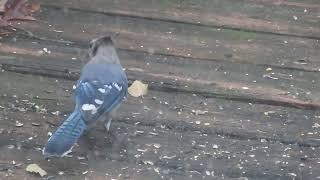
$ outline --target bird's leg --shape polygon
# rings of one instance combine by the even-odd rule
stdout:
[[[111,139],[115,139],[117,136],[115,131],[113,130],[115,129],[110,129],[111,124],[112,120],[113,119],[111,115],[109,113],[108,117],[107,115],[104,121],[104,126],[106,130],[106,132]]]
[[[104,125],[108,133],[109,131],[110,133],[110,128],[113,117],[115,117],[117,110],[119,106],[119,105],[117,106],[110,112],[106,115],[104,120],[105,124]]]
[[[108,133],[110,130],[110,126],[112,121],[112,117],[111,116],[107,116],[106,121],[105,119],[104,125]]]

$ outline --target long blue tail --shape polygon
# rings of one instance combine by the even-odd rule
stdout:
[[[63,123],[49,139],[47,143],[42,152],[45,157],[52,157],[50,156],[62,157],[68,154],[72,149],[75,144],[83,133],[87,126],[81,114],[78,110],[75,110]]]

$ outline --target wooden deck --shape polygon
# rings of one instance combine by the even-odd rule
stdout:
[[[0,38],[0,62],[2,71],[0,75],[0,179],[42,179],[25,171],[26,164],[36,163],[49,173],[46,179],[128,179],[139,180],[170,179],[176,180],[193,179],[266,179],[293,179],[297,180],[320,179],[320,79],[320,0],[193,0],[118,0],[114,1],[96,0],[41,0],[41,12],[34,17],[39,21],[15,23],[16,32]],[[139,80],[149,84],[149,93],[143,98],[130,98],[121,108],[118,118],[111,126],[118,138],[110,137],[100,125],[80,140],[71,158],[57,159],[46,161],[42,156],[40,150],[48,138],[48,132],[53,132],[73,108],[72,87],[78,77],[80,69],[86,61],[83,57],[91,39],[102,35],[112,35],[130,81]],[[23,127],[16,127],[16,121],[22,123]]]

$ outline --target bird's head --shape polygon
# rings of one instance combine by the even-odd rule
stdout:
[[[96,56],[99,51],[101,50],[109,47],[113,47],[113,42],[110,36],[102,36],[104,37],[100,37],[92,40],[91,41],[89,45],[89,53],[91,57],[92,57]]]
[[[92,59],[96,59],[96,62],[101,62],[99,61],[104,60],[104,62],[115,64],[120,64],[120,62],[117,54],[112,40],[110,36],[104,36],[92,40],[90,43],[89,52],[89,58]]]

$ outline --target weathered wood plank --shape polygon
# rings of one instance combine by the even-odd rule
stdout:
[[[196,1],[192,0],[182,1],[167,1],[129,0],[106,1],[100,0],[89,1],[79,0],[64,1],[60,0],[56,1],[45,0],[41,2],[46,5],[51,5],[61,7],[66,7],[88,11],[100,12],[117,15],[140,17],[142,18],[177,22],[233,29],[240,29],[250,31],[256,31],[277,34],[292,35],[320,39],[320,33],[319,19],[320,12],[320,3],[317,1],[288,1],[284,0],[276,1],[254,0],[208,0]]]
[[[318,48],[319,42],[302,38],[295,38],[291,41],[282,36],[274,36],[255,34],[254,43],[251,47],[275,48],[273,57],[261,50],[255,49],[247,55],[246,48],[238,49],[233,46],[244,46],[251,37],[243,37],[242,31],[236,38],[228,36],[236,31],[223,30],[215,32],[210,28],[159,21],[154,22],[144,19],[110,15],[74,10],[64,9],[64,12],[49,6],[43,10],[38,18],[52,23],[48,31],[46,22],[31,24],[24,23],[20,26],[33,33],[33,38],[28,39],[20,34],[2,38],[0,48],[0,63],[4,71],[0,73],[0,152],[0,178],[8,175],[11,179],[36,178],[25,172],[25,166],[32,162],[40,164],[51,175],[61,179],[77,179],[81,178],[98,179],[125,178],[142,179],[236,179],[240,178],[259,179],[315,179],[320,177],[320,169],[319,112],[311,109],[319,109]],[[47,131],[53,131],[73,108],[72,95],[72,86],[78,77],[80,69],[85,62],[81,57],[89,39],[105,33],[115,34],[121,32],[116,39],[120,57],[127,70],[130,80],[140,79],[150,84],[150,90],[144,98],[129,98],[120,109],[120,113],[112,127],[118,138],[108,137],[99,126],[81,140],[72,158],[45,161],[41,155],[40,149],[47,139]],[[65,18],[80,18],[73,28]],[[300,6],[308,3],[299,3],[280,1],[289,6]],[[70,45],[63,44],[60,38],[75,42]],[[212,56],[205,52],[212,49],[219,52]],[[253,3],[269,4],[274,2],[260,0]],[[23,122],[24,127],[15,127],[15,121]],[[35,105],[43,106],[46,111],[38,111]],[[309,59],[291,60],[308,55]],[[202,39],[209,39],[208,44],[203,45]],[[51,53],[44,53],[42,48],[47,48]],[[39,74],[52,77],[46,77],[26,74]],[[191,36],[198,33],[197,38],[195,41]],[[41,126],[34,126],[31,122],[37,122]],[[167,29],[174,34],[168,37]],[[61,112],[58,116],[51,113],[57,111]],[[211,35],[224,37],[212,39]],[[289,41],[284,49],[283,41]],[[58,171],[63,171],[65,175],[58,175]],[[62,32],[51,33],[55,30],[64,30]],[[107,25],[94,25],[98,22]],[[276,38],[279,44],[273,45]],[[224,41],[217,44],[215,40]],[[24,73],[13,73],[6,70]],[[84,29],[88,32],[80,33]],[[86,159],[79,160],[79,156]]]
[[[312,128],[312,124],[319,121],[318,112],[263,105],[251,105],[246,103],[210,98],[209,99],[182,93],[169,93],[158,91],[150,91],[143,99],[129,97],[119,111],[119,116],[112,126],[119,137],[124,137],[123,141],[107,138],[100,126],[81,140],[72,158],[54,160],[49,162],[44,160],[37,148],[41,148],[47,139],[46,135],[48,131],[53,131],[56,127],[50,124],[58,124],[64,119],[63,115],[71,111],[73,105],[71,95],[73,81],[37,76],[19,74],[7,72],[1,72],[0,81],[2,85],[0,89],[1,95],[0,104],[4,113],[0,114],[1,136],[5,141],[0,140],[1,161],[22,163],[22,167],[31,162],[40,164],[51,175],[56,176],[60,170],[65,174],[59,177],[67,178],[91,177],[104,178],[106,173],[108,178],[115,177],[122,173],[121,177],[129,177],[159,179],[162,175],[166,178],[183,179],[187,177],[212,179],[221,177],[230,178],[246,177],[256,179],[267,179],[274,178],[289,179],[295,174],[302,179],[313,179],[320,175],[318,171],[319,165],[319,147],[305,147],[302,143],[309,139],[317,139],[317,128]],[[48,111],[36,112],[31,103],[44,107]],[[209,112],[202,115],[195,115],[191,109],[207,110]],[[14,126],[16,120],[24,124],[23,128]],[[61,114],[58,117],[50,113],[58,110]],[[32,121],[40,123],[40,127],[31,125]],[[25,168],[18,169],[12,168],[18,174]],[[14,149],[8,149],[8,145],[14,144]],[[78,161],[78,156],[86,158]],[[87,170],[92,171],[87,174],[82,174]],[[269,111],[268,116],[263,112]]]
[[[318,73],[314,72],[302,72],[297,70],[293,70],[280,68],[275,68],[270,72],[266,71],[267,66],[257,66],[250,64],[243,63],[239,64],[220,61],[199,61],[191,59],[179,58],[173,56],[155,55],[144,53],[124,50],[120,50],[119,54],[122,61],[127,70],[130,80],[140,79],[150,83],[152,88],[166,90],[194,93],[209,97],[217,97],[239,101],[285,106],[289,106],[298,108],[315,109],[319,109],[319,88]],[[77,79],[79,72],[86,60],[80,60],[86,50],[79,46],[63,46],[41,41],[37,43],[23,38],[15,37],[14,42],[10,42],[10,37],[0,48],[0,52],[4,55],[0,57],[0,62],[5,70],[16,71],[27,73],[40,74],[48,76]],[[46,47],[52,53],[46,54],[41,50]]]
[[[158,62],[153,61],[146,65],[145,63],[148,56],[134,54],[124,51],[118,51],[123,63],[127,70],[130,80],[139,79],[149,83],[152,89],[163,91],[169,91],[174,94],[186,92],[190,94],[197,94],[209,98],[221,98],[221,101],[228,100],[238,101],[255,105],[261,104],[265,104],[294,107],[304,109],[315,109],[319,108],[317,95],[318,91],[316,80],[313,84],[309,79],[315,79],[318,75],[311,72],[306,73],[302,75],[306,79],[300,78],[284,79],[279,82],[262,79],[255,83],[252,83],[253,77],[262,76],[255,74],[260,71],[251,66],[245,68],[245,70],[256,69],[253,71],[246,71],[247,75],[232,64],[210,64],[202,64],[197,61],[194,65],[191,61],[183,61],[191,64],[174,64],[178,59],[166,60],[167,57],[152,56],[151,59],[158,59]],[[32,43],[24,39],[15,38],[14,44],[7,43],[0,47],[0,52],[4,54],[0,59],[3,69],[24,73],[48,75],[57,78],[68,78],[75,80],[78,78],[79,72],[84,62],[77,60],[71,60],[74,55],[85,50],[74,47],[63,47],[52,44]],[[196,73],[204,70],[207,65],[209,68],[216,67],[224,68],[224,72],[217,71],[210,73]],[[292,71],[288,72],[280,71],[279,74],[293,74],[296,78],[301,72]],[[45,46],[51,53],[42,55],[37,52]],[[224,129],[232,134],[236,132],[236,130],[229,131],[227,127]],[[230,72],[229,76],[221,76],[225,72]],[[238,76],[238,82],[231,81]],[[13,48],[16,53],[10,53]],[[292,91],[289,95],[283,93]],[[28,53],[33,51],[35,54]],[[292,142],[298,142],[297,139]],[[226,119],[221,122],[225,123]],[[181,100],[177,99],[178,103]],[[253,133],[252,137],[256,136]],[[291,142],[291,139],[286,142]]]
[[[68,9],[62,9],[49,7],[42,9],[42,13],[37,17],[40,21],[33,23],[22,23],[18,26],[23,27],[39,37],[43,37],[57,40],[62,39],[82,44],[86,43],[92,38],[102,35],[108,34],[116,36],[116,43],[118,48],[140,51],[158,54],[165,54],[186,57],[196,58],[202,60],[217,60],[235,62],[244,62],[256,64],[300,69],[308,71],[317,71],[320,69],[319,54],[319,41],[315,40],[262,34],[251,32],[238,31],[223,29],[219,29],[159,21],[119,16],[113,16],[99,13],[95,13]]]

